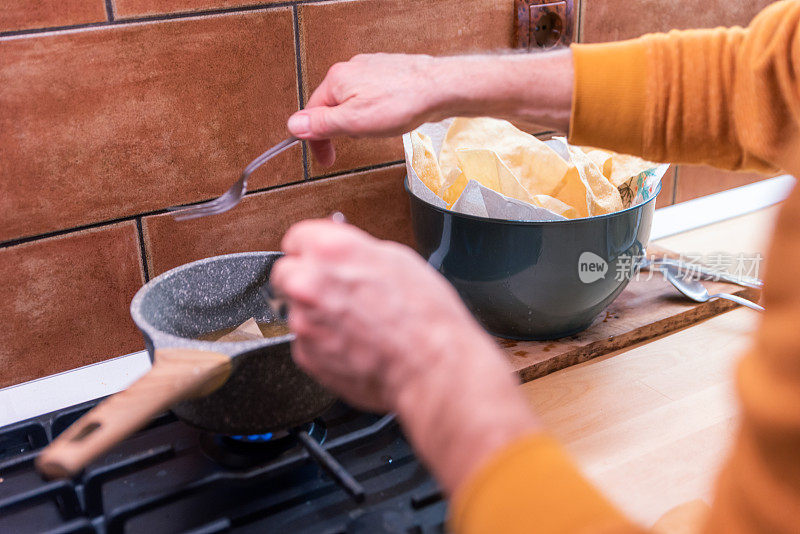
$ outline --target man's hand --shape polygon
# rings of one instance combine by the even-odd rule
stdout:
[[[323,384],[356,406],[377,411],[396,411],[411,440],[448,491],[452,491],[498,448],[537,426],[498,347],[469,314],[454,289],[412,250],[393,242],[380,241],[351,226],[326,220],[300,222],[288,231],[281,246],[287,255],[276,263],[271,274],[272,284],[288,298],[290,307],[289,323],[297,337],[292,350],[296,362]]]
[[[325,166],[332,164],[335,154],[330,138],[343,135],[354,137],[399,135],[417,126],[432,117],[438,98],[442,93],[435,80],[440,71],[436,58],[422,55],[380,54],[356,55],[348,62],[333,65],[320,85],[311,96],[304,110],[296,113],[289,119],[288,126],[293,135],[311,141],[310,145],[315,157]]]
[[[306,107],[289,118],[288,127],[293,135],[308,140],[315,158],[326,167],[334,162],[335,155],[330,139],[337,136],[374,137],[399,135],[427,122],[454,116],[491,116],[510,120],[521,126],[542,129],[567,130],[571,105],[573,70],[570,50],[560,51],[532,54],[486,55],[435,58],[423,55],[381,54],[359,55],[347,62],[335,64],[307,102]]]
[[[351,226],[324,220],[300,222],[288,231],[281,244],[286,256],[277,262],[271,275],[272,282],[291,301],[290,326],[297,336],[293,352],[297,363],[351,403],[374,411],[389,411],[395,408],[402,389],[416,381],[433,366],[441,364],[449,365],[458,338],[477,339],[491,352],[494,348],[486,343],[486,335],[467,312],[453,288],[412,250],[396,243],[378,240]]]

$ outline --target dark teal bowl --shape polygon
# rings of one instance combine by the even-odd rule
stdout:
[[[649,239],[658,189],[653,197],[642,204],[608,215],[561,221],[535,222],[509,221],[465,215],[431,205],[410,193],[406,179],[405,187],[410,197],[411,214],[418,250],[423,257],[450,281],[479,322],[492,334],[506,338],[530,340],[554,339],[571,335],[586,329],[593,321],[623,290],[631,278],[636,259],[643,253]]]

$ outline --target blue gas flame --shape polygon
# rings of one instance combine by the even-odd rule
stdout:
[[[241,435],[236,435],[230,436],[231,438],[239,441],[252,442],[263,442],[270,441],[273,437],[273,433],[265,433],[263,434]]]

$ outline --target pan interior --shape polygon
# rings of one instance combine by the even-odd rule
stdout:
[[[238,325],[252,317],[259,323],[274,322],[276,318],[262,292],[268,281],[272,264],[281,255],[276,253],[269,255],[236,255],[222,256],[184,266],[171,271],[164,277],[156,280],[143,298],[141,308],[142,317],[156,330],[184,338],[194,339],[204,334]]]

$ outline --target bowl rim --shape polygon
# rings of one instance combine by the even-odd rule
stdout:
[[[177,266],[151,279],[139,288],[131,301],[130,308],[130,316],[141,332],[150,337],[155,345],[154,333],[158,336],[161,346],[169,346],[193,348],[221,352],[232,356],[251,351],[251,350],[293,341],[296,337],[294,333],[256,340],[231,342],[207,341],[177,336],[159,328],[146,318],[142,311],[142,302],[148,293],[166,280],[194,266],[243,257],[260,257],[283,256],[283,252],[277,251],[250,251],[212,256]]]
[[[618,216],[627,212],[640,209],[655,201],[662,189],[662,184],[660,180],[656,190],[652,197],[643,202],[618,211],[606,214],[572,219],[541,221],[525,221],[501,219],[489,217],[485,217],[467,214],[436,206],[422,199],[410,191],[408,180],[408,174],[404,178],[404,188],[409,197],[413,198],[432,209],[444,214],[476,221],[525,226],[532,226],[545,224],[550,225],[564,225],[577,224],[602,220]]]

